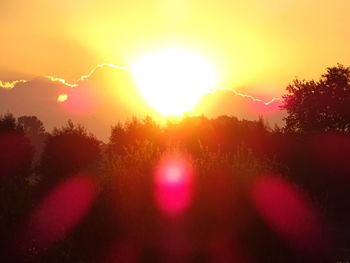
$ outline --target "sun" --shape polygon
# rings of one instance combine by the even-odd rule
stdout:
[[[199,101],[201,97],[217,85],[218,79],[217,74],[212,64],[199,54],[188,50],[173,48],[168,48],[149,53],[141,57],[131,64],[130,69],[135,83],[141,94],[148,104],[164,116],[180,116],[185,113],[190,111]]]

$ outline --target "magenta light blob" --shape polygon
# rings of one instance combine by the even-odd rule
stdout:
[[[19,245],[23,254],[28,257],[33,256],[47,249],[55,243],[64,239],[81,221],[89,211],[96,197],[97,191],[96,183],[92,177],[84,174],[79,174],[70,178],[57,187],[42,200],[34,210],[29,219],[24,226],[19,237]]]
[[[72,90],[67,94],[65,94],[67,97],[65,101],[61,102],[63,109],[70,113],[75,115],[78,116],[85,116],[90,114],[95,111],[96,111],[98,105],[97,101],[97,97],[93,94],[90,92],[91,88],[85,85],[84,86],[80,86]]]
[[[257,179],[253,188],[252,195],[254,205],[261,216],[271,228],[275,232],[297,250],[313,255],[324,255],[329,247],[329,239],[317,212],[314,208],[312,204],[302,192],[295,186],[283,179],[278,177],[268,175]]]
[[[160,211],[166,216],[171,216],[169,217],[180,215],[185,212],[191,203],[193,196],[193,170],[190,164],[189,160],[179,154],[170,154],[163,158],[162,158],[157,167],[155,177],[155,196],[157,205]]]

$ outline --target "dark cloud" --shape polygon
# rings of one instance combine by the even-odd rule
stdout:
[[[142,111],[133,105],[141,104],[140,99],[132,82],[129,73],[123,69],[109,65],[100,65],[93,70],[88,74],[83,76],[75,83],[67,83],[64,79],[49,77],[40,77],[29,80],[24,80],[9,82],[0,82],[0,97],[0,112],[11,112],[17,116],[24,115],[36,115],[45,123],[46,127],[50,129],[55,126],[63,125],[69,119],[81,123],[102,139],[107,139],[110,131],[110,126],[120,120],[122,121],[135,115],[141,117]],[[66,101],[59,102],[57,98],[61,95],[66,95]]]
[[[11,82],[0,82],[0,92],[0,113],[11,112],[17,116],[26,115],[35,115],[45,123],[46,127],[50,129],[55,126],[61,126],[69,119],[82,124],[103,140],[107,140],[110,130],[110,126],[120,121],[124,121],[134,116],[140,117],[154,113],[145,103],[138,93],[134,85],[129,72],[123,68],[108,64],[103,64],[96,67],[87,74],[82,76],[75,83],[69,83],[62,79],[49,76]],[[201,111],[195,111],[196,114],[203,114],[209,117],[215,117],[221,115],[232,115],[240,118],[255,119],[262,115],[273,124],[275,122],[281,122],[282,113],[278,110],[279,101],[277,100],[267,103],[261,100],[226,88],[204,96],[197,107]],[[59,95],[62,100],[58,101]]]

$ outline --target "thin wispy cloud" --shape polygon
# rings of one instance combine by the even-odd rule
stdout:
[[[25,83],[29,81],[27,80],[17,80],[9,82],[4,82],[0,80],[0,88],[8,89],[12,89],[13,88],[18,84],[21,83]]]
[[[251,95],[246,94],[239,92],[238,92],[234,89],[230,88],[226,88],[220,87],[219,88],[215,88],[209,93],[212,94],[213,94],[218,91],[226,91],[231,92],[238,96],[249,99],[255,102],[261,103],[267,106],[268,106],[276,102],[281,102],[283,101],[282,98],[274,97],[269,100],[270,101],[265,101],[261,99],[255,97]]]
[[[64,78],[53,76],[48,75],[43,78],[45,78],[53,82],[59,82],[59,83],[72,88],[79,86],[79,82],[89,79],[95,72],[98,69],[106,67],[113,69],[120,70],[128,70],[127,67],[120,66],[108,63],[101,63],[103,64],[99,64],[89,71],[89,73],[81,76],[75,82],[71,83],[66,81]],[[0,79],[0,88],[9,89],[10,89],[14,88],[17,84],[29,82],[31,80],[27,80],[21,79],[22,80],[6,81],[1,81]]]
[[[72,83],[67,82],[64,78],[60,78],[52,76],[47,76],[45,77],[54,82],[59,82],[64,85],[72,88],[77,87],[79,84],[79,82],[89,79],[95,72],[98,69],[106,67],[113,69],[123,70],[127,70],[127,68],[125,67],[120,66],[108,63],[101,63],[103,64],[99,64],[89,71],[89,73],[84,75],[80,76],[76,82]]]

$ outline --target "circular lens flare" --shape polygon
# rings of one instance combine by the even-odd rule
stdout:
[[[184,213],[191,203],[193,195],[193,171],[188,159],[174,155],[169,155],[161,160],[156,170],[155,179],[155,196],[158,207],[163,214],[167,216],[176,216]]]

